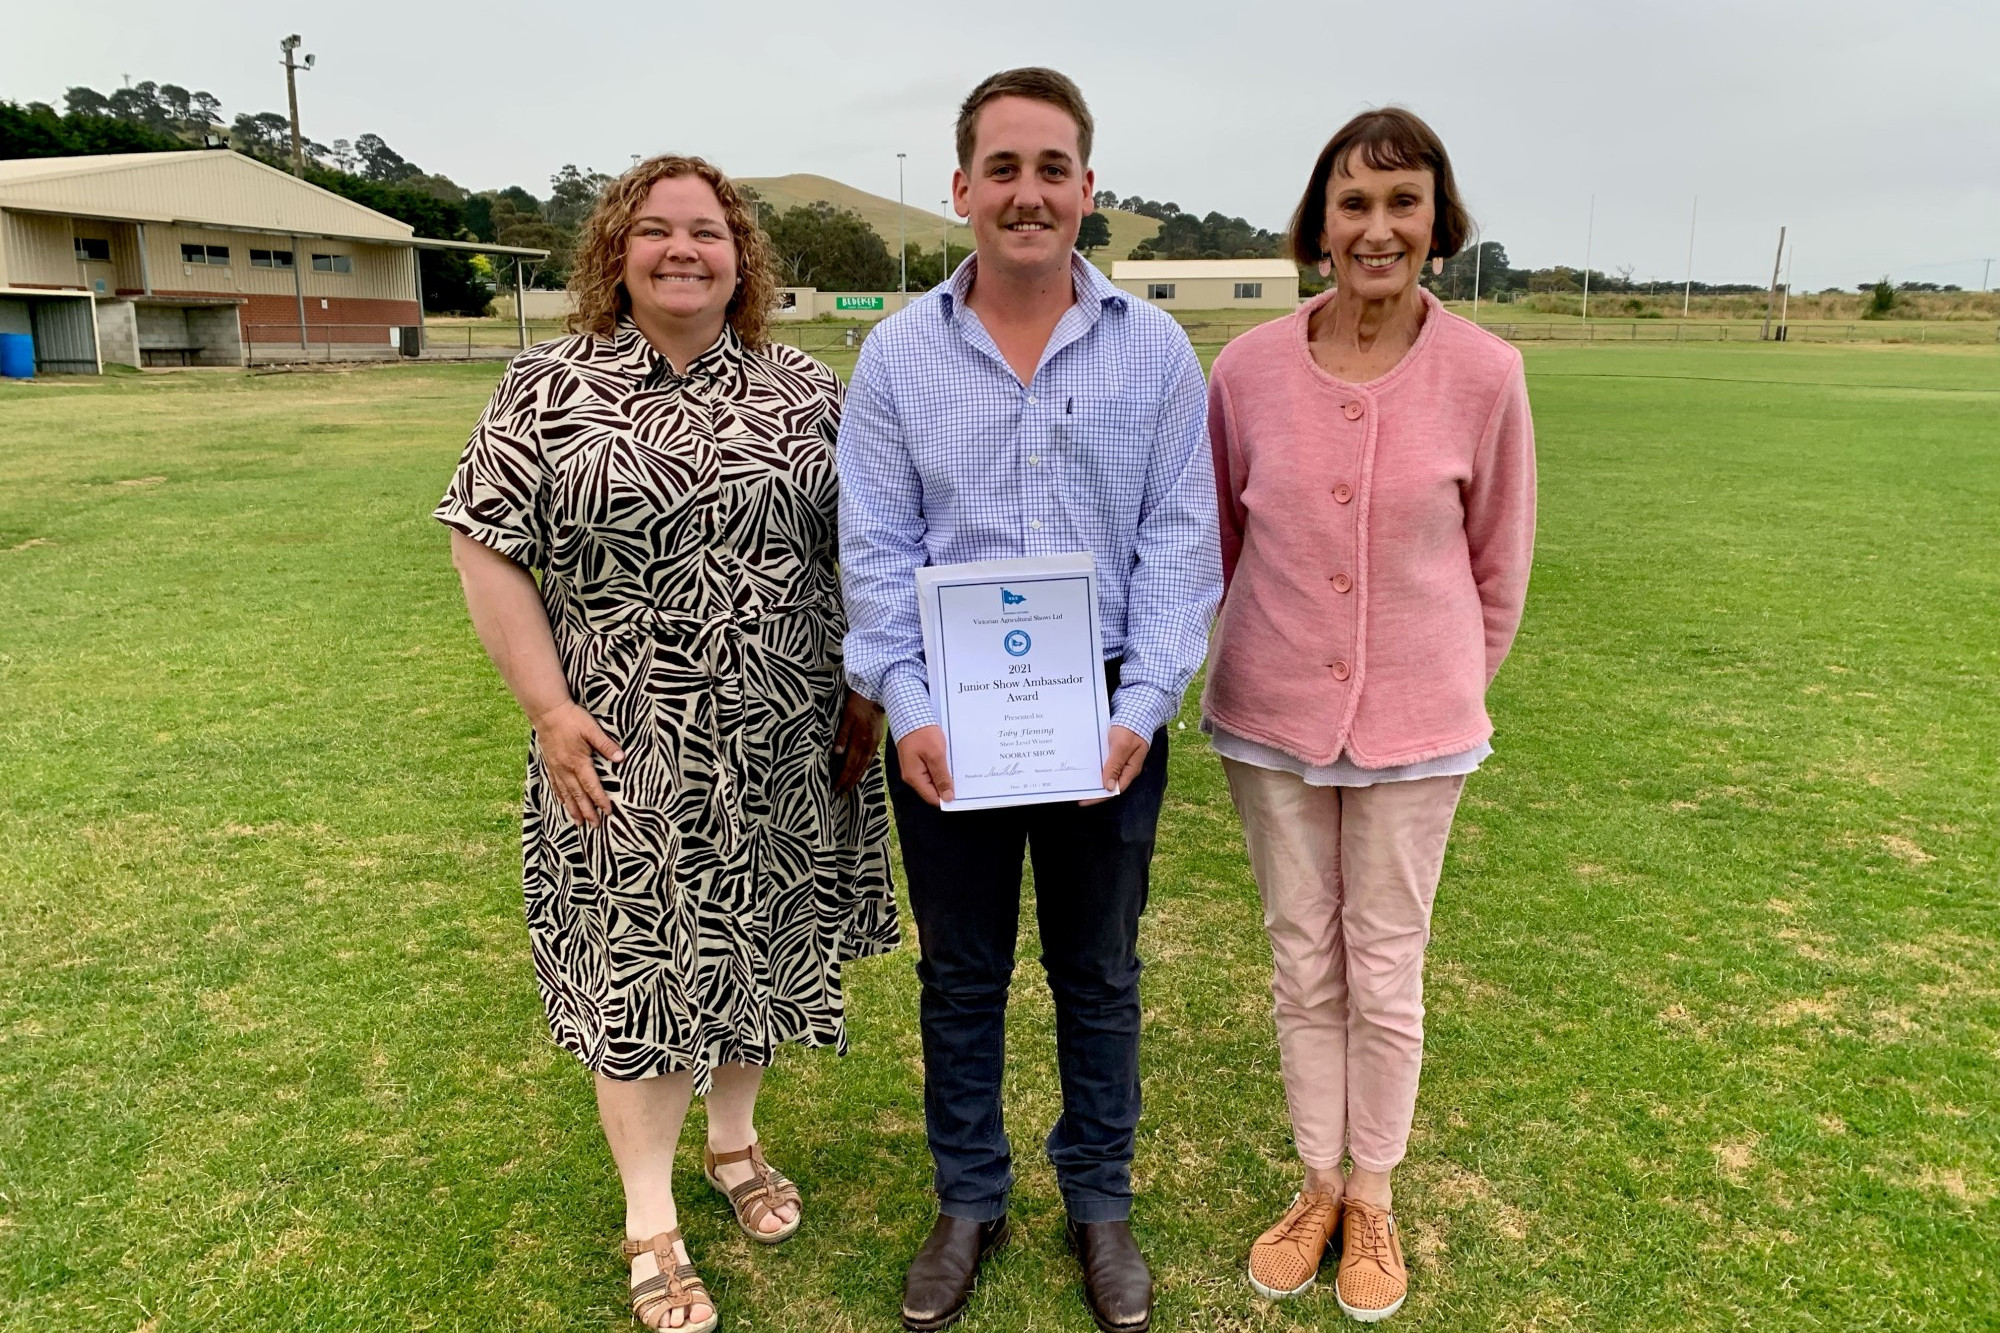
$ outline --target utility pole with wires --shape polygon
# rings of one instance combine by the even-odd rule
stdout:
[[[303,177],[304,158],[296,86],[296,74],[301,70],[311,71],[315,62],[314,54],[304,55],[302,64],[295,62],[294,55],[302,40],[298,34],[292,34],[281,40],[282,64],[286,71],[290,119],[290,134],[293,175]]]
[[[1684,297],[1682,319],[1685,323],[1689,315],[1692,274],[1692,261],[1694,250],[1696,224],[1698,217],[1698,196],[1696,196],[1691,209],[1690,228],[1687,256],[1686,278],[1684,284]]]
[[[1760,340],[1769,340],[1771,336],[1771,327],[1776,304],[1778,285],[1784,257],[1786,228],[1781,226],[1771,283],[1767,300],[1767,311],[1760,334]]]
[[[907,248],[904,194],[904,174],[906,154],[899,151],[896,155],[898,162],[899,258],[899,290],[906,298],[908,289],[907,282]]]

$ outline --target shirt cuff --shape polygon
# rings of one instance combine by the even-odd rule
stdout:
[[[882,702],[886,710],[892,741],[899,742],[910,732],[925,726],[937,724],[927,683],[910,667],[892,668],[884,679]]]
[[[1150,742],[1154,734],[1178,714],[1178,703],[1166,691],[1145,683],[1122,683],[1113,700],[1110,723],[1131,730]]]

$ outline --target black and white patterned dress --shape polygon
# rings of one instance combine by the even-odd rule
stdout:
[[[537,742],[530,738],[524,814],[524,897],[535,965],[554,1038],[594,1070],[621,1080],[691,1069],[700,1088],[721,1062],[768,1063],[778,1043],[845,1046],[840,965],[897,945],[879,764],[854,792],[834,793],[830,745],[843,702],[834,448],[840,389],[831,370],[790,346],[749,351],[730,329],[679,377],[629,323],[610,339],[580,335],[542,344],[515,358],[473,433],[436,518],[542,574],[542,596],[571,693],[625,751],[622,764],[598,764],[613,810],[597,830],[571,823],[547,779]]]

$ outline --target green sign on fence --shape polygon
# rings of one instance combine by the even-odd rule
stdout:
[[[884,296],[836,296],[835,301],[835,310],[880,310],[884,308]]]

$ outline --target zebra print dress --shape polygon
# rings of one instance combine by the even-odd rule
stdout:
[[[596,830],[568,821],[530,737],[524,808],[524,891],[534,964],[554,1038],[593,1070],[621,1080],[691,1069],[701,1090],[718,1063],[768,1064],[779,1043],[845,1046],[840,965],[897,946],[880,763],[855,791],[834,793],[830,745],[845,697],[839,655],[844,626],[835,567],[837,381],[830,369],[790,346],[748,351],[731,329],[678,376],[629,323],[611,339],[580,335],[542,344],[515,358],[476,427],[435,518],[542,574],[541,592],[570,691],[625,751],[622,764],[598,764],[613,810]]]

